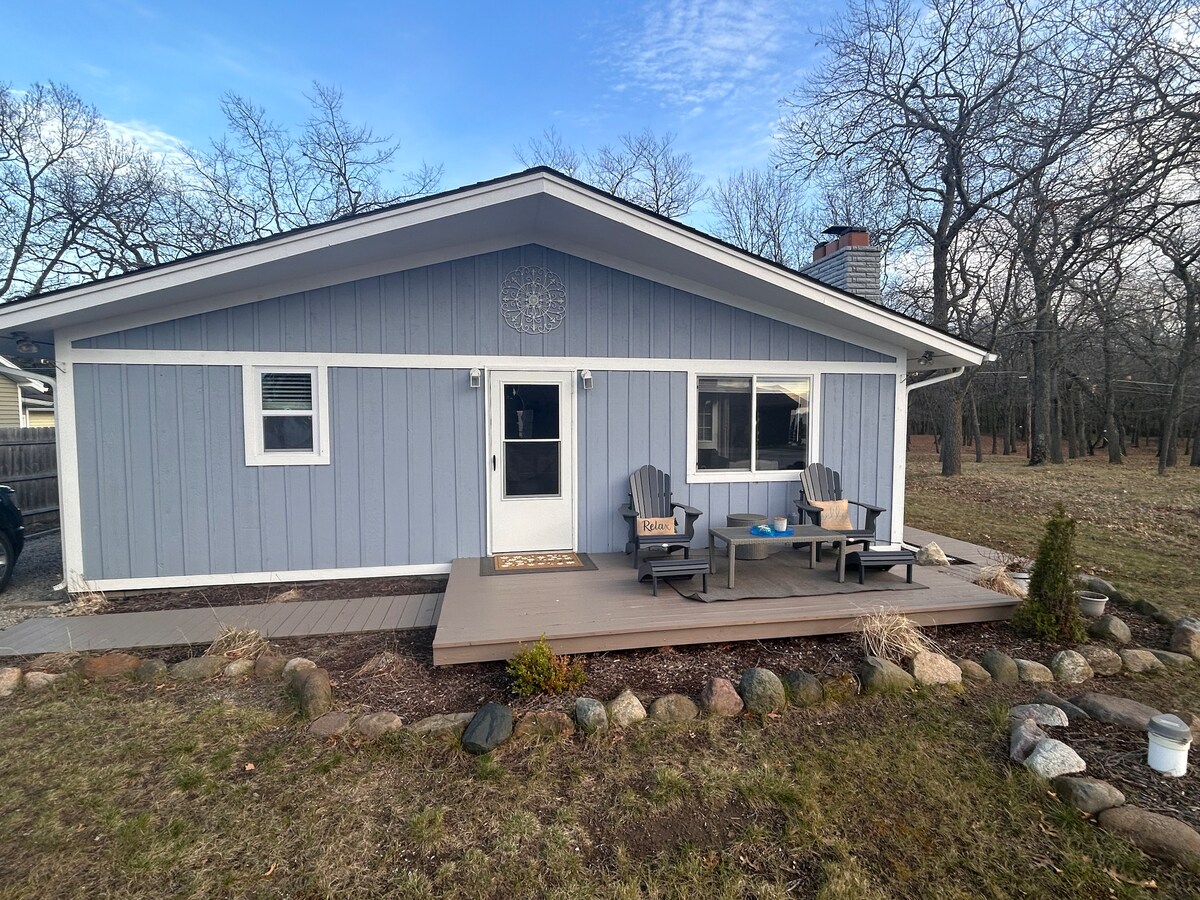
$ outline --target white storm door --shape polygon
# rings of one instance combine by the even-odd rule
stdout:
[[[489,443],[487,465],[489,505],[488,539],[489,553],[576,549],[576,372],[488,371],[488,407]]]

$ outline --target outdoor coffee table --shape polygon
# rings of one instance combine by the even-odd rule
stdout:
[[[727,544],[729,564],[727,587],[734,588],[735,581],[736,547],[758,544],[809,544],[810,557],[809,568],[815,568],[817,548],[820,543],[828,543],[836,545],[838,549],[837,580],[841,584],[845,579],[845,568],[847,536],[839,532],[831,531],[814,526],[804,526],[796,525],[789,535],[755,535],[746,527],[728,528],[710,528],[709,533],[709,552],[710,572],[716,573],[716,542],[719,538]]]

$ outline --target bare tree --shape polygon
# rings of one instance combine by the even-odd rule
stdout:
[[[687,214],[703,196],[702,178],[694,171],[690,154],[674,150],[675,134],[658,135],[648,129],[636,134],[626,134],[620,137],[616,145],[606,145],[586,157],[586,180],[603,190],[664,216],[676,218]]]
[[[717,222],[715,232],[719,237],[748,251],[776,262],[793,267],[801,266],[811,241],[811,216],[795,182],[768,168],[742,170],[718,182],[710,197]]]
[[[514,155],[521,164],[527,167],[547,166],[574,178],[581,167],[581,158],[579,153],[566,144],[556,129],[551,126],[544,130],[540,137],[531,138],[524,147],[518,146],[514,147]]]
[[[192,169],[185,175],[192,208],[210,225],[198,244],[222,246],[381,207],[430,192],[440,182],[442,168],[425,164],[401,176],[399,189],[384,186],[383,179],[399,149],[399,144],[345,118],[343,93],[336,89],[315,83],[309,100],[313,112],[297,133],[271,119],[264,108],[232,92],[222,98],[221,105],[229,131],[207,149],[188,151]]]

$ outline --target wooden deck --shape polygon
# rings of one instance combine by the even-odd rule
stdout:
[[[685,599],[668,587],[660,586],[659,597],[652,596],[649,583],[638,583],[630,558],[621,554],[592,554],[597,570],[481,577],[478,558],[454,560],[432,647],[435,666],[509,658],[521,644],[534,642],[544,633],[557,652],[574,653],[838,633],[853,630],[855,619],[880,607],[898,610],[924,626],[1004,620],[1010,617],[1016,600],[971,584],[982,563],[987,564],[985,548],[913,530],[905,536],[914,544],[937,540],[947,553],[970,562],[945,568],[915,568],[914,580],[926,586],[926,590],[862,591],[857,593],[706,603]],[[738,583],[752,578],[753,561],[738,565]],[[824,562],[832,579],[832,554]]]
[[[84,651],[210,644],[224,626],[253,629],[268,639],[425,628],[435,624],[442,596],[439,592],[422,594],[330,600],[299,601],[232,606],[79,616],[31,618],[0,633],[0,657],[72,650]]]

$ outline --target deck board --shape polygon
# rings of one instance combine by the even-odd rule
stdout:
[[[859,617],[882,607],[901,611],[922,625],[955,624],[1008,619],[1016,600],[969,583],[978,565],[915,569],[914,579],[925,586],[925,590],[897,591],[866,590],[858,593],[744,600],[706,604],[686,599],[664,585],[654,598],[648,583],[638,583],[629,557],[618,554],[591,554],[597,570],[511,575],[481,576],[477,559],[455,559],[438,617],[433,649],[435,665],[506,659],[523,643],[535,641],[544,633],[559,652],[574,653],[835,633],[851,630]],[[753,577],[752,561],[738,566],[739,584]]]

